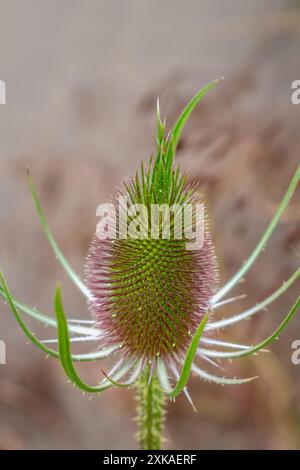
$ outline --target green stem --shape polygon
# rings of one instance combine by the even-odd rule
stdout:
[[[138,384],[137,396],[138,402],[138,438],[140,449],[145,450],[160,450],[162,443],[162,435],[165,413],[165,397],[155,373],[154,373],[149,384],[149,370],[140,377]]]

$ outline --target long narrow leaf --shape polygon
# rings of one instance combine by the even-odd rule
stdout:
[[[217,302],[227,294],[249,270],[257,258],[266,246],[269,239],[278,223],[280,218],[285,210],[291,199],[295,191],[300,180],[300,165],[299,165],[282,200],[281,201],[277,210],[273,218],[256,247],[240,269],[217,293],[212,300],[213,304]]]
[[[34,345],[40,349],[46,354],[51,357],[58,359],[59,357],[58,352],[48,347],[36,338],[35,334],[31,332],[22,319],[18,311],[18,309],[14,299],[11,294],[3,274],[0,270],[0,282],[5,293],[8,304],[17,322],[25,334]],[[77,362],[84,362],[93,361],[107,357],[111,355],[119,347],[110,347],[103,350],[91,353],[83,354],[76,354],[72,355],[72,359]]]
[[[172,388],[169,380],[168,373],[164,361],[162,361],[159,357],[157,360],[157,372],[160,383],[162,388],[165,392],[165,393],[169,394],[172,392]]]
[[[86,297],[90,299],[91,294],[79,277],[73,270],[58,246],[58,245],[52,234],[48,225],[43,211],[29,170],[27,170],[28,174],[28,180],[29,186],[35,205],[36,209],[41,225],[52,248],[57,258],[73,282]]]
[[[48,355],[57,358],[58,356],[57,352],[47,347],[43,344],[39,342],[39,341],[32,332],[28,329],[23,321],[20,316],[15,306],[14,301],[11,295],[5,280],[3,273],[0,270],[0,282],[4,291],[6,295],[7,300],[11,310],[17,322],[26,335],[31,341],[35,345]]]
[[[205,371],[194,365],[193,366],[193,372],[206,381],[222,385],[239,385],[251,382],[257,378],[257,376],[252,377],[248,378],[239,379],[237,378],[229,378],[216,376]]]
[[[172,160],[173,156],[174,155],[184,127],[190,115],[195,108],[204,96],[213,88],[218,84],[221,79],[217,79],[205,85],[190,101],[184,109],[172,129],[169,140],[170,144],[168,155],[168,160]]]
[[[207,326],[207,330],[213,330],[226,327],[233,324],[245,319],[249,318],[255,314],[263,310],[271,304],[281,296],[294,282],[300,278],[300,266],[292,275],[288,280],[284,282],[281,286],[268,297],[254,306],[239,314],[213,322],[212,322]]]
[[[61,363],[68,377],[77,387],[86,392],[93,393],[99,393],[113,386],[109,381],[108,381],[96,386],[91,386],[85,383],[78,375],[74,367],[72,358],[68,326],[62,303],[60,290],[58,287],[55,292],[54,305],[58,327],[59,351],[59,355]],[[127,373],[130,370],[131,366],[126,365],[116,373],[113,379],[117,380]]]
[[[296,314],[300,307],[300,296],[291,310],[276,330],[267,338],[261,342],[254,346],[249,348],[242,351],[228,352],[224,352],[202,349],[207,356],[217,358],[224,359],[228,359],[239,358],[247,356],[254,354],[258,352],[273,342],[285,328],[293,316]]]
[[[137,365],[134,372],[129,379],[124,382],[119,382],[111,378],[110,374],[107,374],[102,368],[102,372],[108,381],[117,387],[121,387],[127,388],[135,383],[140,376],[142,372],[143,367],[143,359],[140,359],[137,363]]]
[[[171,398],[176,398],[182,391],[186,385],[188,381],[190,374],[193,361],[197,351],[198,344],[208,319],[208,315],[205,315],[200,324],[192,340],[188,349],[182,369],[177,383],[173,390],[169,394]]]
[[[44,324],[45,325],[50,326],[56,328],[57,324],[56,319],[36,309],[34,309],[23,303],[18,300],[11,294],[13,300],[15,305],[21,312],[34,319]],[[69,324],[69,331],[75,334],[86,336],[93,336],[91,335],[97,336],[100,332],[96,329],[98,328],[77,325]],[[0,296],[6,301],[8,301],[7,295],[5,293],[2,287],[0,285]]]
[[[242,350],[247,349],[251,346],[247,345],[239,344],[226,341],[219,340],[211,338],[203,338],[200,341],[210,345],[215,345],[232,349],[240,349]]]

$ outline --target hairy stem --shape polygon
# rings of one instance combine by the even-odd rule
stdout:
[[[145,450],[160,450],[162,443],[162,436],[165,414],[165,397],[155,373],[154,373],[150,382],[149,381],[149,371],[147,371],[140,377],[137,390],[138,408],[138,436],[137,434],[140,449]]]

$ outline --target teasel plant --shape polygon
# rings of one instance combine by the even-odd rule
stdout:
[[[300,307],[300,296],[280,324],[270,336],[255,345],[228,342],[216,338],[213,334],[264,311],[300,279],[300,267],[268,297],[240,313],[218,320],[213,320],[213,313],[241,297],[227,296],[244,278],[254,263],[265,249],[268,241],[297,188],[300,178],[299,165],[272,219],[255,248],[233,277],[218,288],[218,268],[207,215],[203,215],[204,239],[202,246],[194,250],[186,250],[187,239],[162,238],[163,220],[156,221],[159,236],[155,239],[147,238],[101,239],[95,234],[88,252],[85,269],[85,282],[76,274],[61,251],[48,225],[31,176],[28,169],[29,185],[42,228],[58,260],[75,285],[86,298],[92,319],[68,319],[64,310],[60,285],[56,288],[54,299],[55,316],[49,316],[23,303],[12,294],[2,272],[0,272],[0,295],[9,306],[16,321],[30,341],[48,356],[59,359],[68,379],[82,391],[92,394],[99,394],[114,387],[132,388],[136,391],[137,401],[138,441],[141,449],[151,450],[162,449],[167,400],[174,401],[181,393],[185,394],[189,403],[195,408],[187,388],[191,373],[205,381],[223,385],[246,384],[256,378],[230,378],[207,371],[206,363],[219,368],[219,361],[241,359],[264,351],[282,332]],[[157,107],[157,128],[156,147],[148,164],[142,164],[135,176],[118,192],[127,197],[131,204],[143,204],[148,208],[153,204],[196,205],[201,199],[197,186],[186,184],[186,175],[174,162],[174,155],[184,127],[191,113],[201,100],[220,80],[215,80],[202,88],[187,105],[169,133]],[[112,357],[115,365],[108,371],[101,366],[101,375],[95,385],[87,384],[76,371],[76,362],[100,361]],[[56,338],[40,341],[24,322],[27,316],[56,329]],[[79,342],[86,342],[96,346],[90,353],[75,354],[70,347]],[[119,217],[116,224],[121,224]]]

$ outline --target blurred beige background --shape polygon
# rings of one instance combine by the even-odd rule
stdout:
[[[188,179],[200,181],[208,204],[223,282],[238,268],[254,246],[271,217],[300,159],[299,108],[291,103],[291,82],[300,78],[300,5],[298,1],[270,0],[246,2],[235,0],[163,0],[88,0],[84,2],[77,0],[1,0],[0,5],[0,78],[7,84],[7,104],[0,107],[0,264],[14,293],[25,302],[51,313],[53,291],[57,280],[62,282],[66,309],[72,317],[88,318],[84,299],[67,278],[55,259],[40,229],[26,182],[25,166],[30,165],[49,222],[62,249],[78,273],[82,274],[85,256],[96,225],[95,211],[98,204],[106,201],[116,185],[131,174],[141,160],[147,160],[154,144],[154,115],[156,96],[160,97],[162,111],[171,126],[184,103],[207,81],[225,75],[227,79],[203,101],[186,128],[178,154],[182,167],[190,169]],[[0,367],[0,449],[108,448],[136,448],[133,392],[114,390],[91,400],[69,385],[58,363],[49,359],[28,343],[5,305],[0,302],[0,338],[7,343],[7,365]],[[300,448],[300,367],[291,363],[291,341],[300,338],[300,320],[298,314],[269,354],[224,365],[229,376],[260,375],[256,383],[228,388],[205,384],[194,378],[189,388],[199,412],[195,414],[183,396],[169,406],[166,447],[191,449]],[[219,312],[218,316],[237,312],[270,294],[300,265],[300,195],[298,191],[266,251],[236,292],[248,294],[246,299]],[[253,344],[275,329],[299,293],[299,282],[268,311],[223,333],[229,339]],[[87,380],[94,382],[100,375],[99,367],[85,365],[79,369]],[[44,338],[53,337],[54,331],[30,322],[37,334]]]

